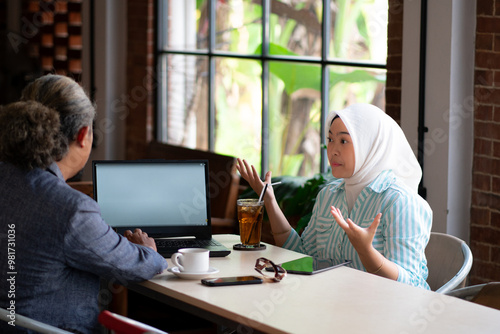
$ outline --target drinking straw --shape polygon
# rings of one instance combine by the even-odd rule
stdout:
[[[268,186],[270,185],[267,183],[266,183],[260,194],[259,198],[258,203],[260,203],[264,196]],[[248,244],[255,229],[257,224],[255,223],[254,224],[249,234],[249,236],[246,242],[246,244]],[[262,208],[262,206],[260,206],[257,211],[255,217],[254,222],[258,221],[257,220],[259,215]],[[272,183],[271,186],[274,185],[282,183],[280,182],[274,182],[276,183]]]
[[[270,185],[268,184],[267,182],[261,192],[259,199],[258,203],[259,202],[261,202],[261,201],[264,196],[268,186]],[[281,181],[273,183],[270,184],[272,186],[274,185],[281,184]]]
[[[268,185],[267,182],[261,192],[258,202],[260,203],[267,189]]]

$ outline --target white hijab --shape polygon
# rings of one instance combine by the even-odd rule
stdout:
[[[327,120],[327,127],[329,128],[334,117],[338,115],[345,125],[351,137],[353,143],[355,156],[355,166],[353,175],[345,180],[347,199],[350,212],[360,192],[368,185],[384,170],[392,170],[411,190],[418,192],[418,185],[422,176],[422,170],[401,128],[394,120],[378,107],[368,104],[353,104],[340,111],[334,111],[329,114]]]

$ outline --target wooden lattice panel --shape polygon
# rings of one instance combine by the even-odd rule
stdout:
[[[33,26],[37,28],[36,33],[31,40],[31,55],[40,59],[41,66],[44,73],[54,73],[71,76],[79,80],[82,72],[82,0],[28,0],[26,8],[27,12],[25,17]]]

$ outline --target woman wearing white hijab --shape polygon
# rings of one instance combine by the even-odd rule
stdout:
[[[421,169],[399,125],[379,108],[368,104],[354,104],[342,110],[330,113],[327,123],[329,127],[327,153],[333,176],[337,178],[318,194],[311,219],[301,236],[293,230],[278,206],[271,186],[266,193],[265,204],[275,241],[277,245],[317,257],[352,260],[352,267],[412,285],[429,289],[426,280],[428,273],[424,251],[429,238],[432,221],[432,212],[428,204],[416,193],[422,173]],[[245,161],[239,160],[238,170],[258,194],[264,185],[271,182],[271,172],[266,173],[265,182],[261,181],[256,170]]]

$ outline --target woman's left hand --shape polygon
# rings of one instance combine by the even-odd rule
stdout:
[[[363,228],[357,225],[350,219],[345,220],[342,215],[341,211],[337,208],[331,206],[331,213],[339,225],[346,233],[351,243],[354,247],[358,253],[365,253],[371,250],[374,237],[382,215],[381,213],[377,214],[374,220],[370,226],[366,228]]]

